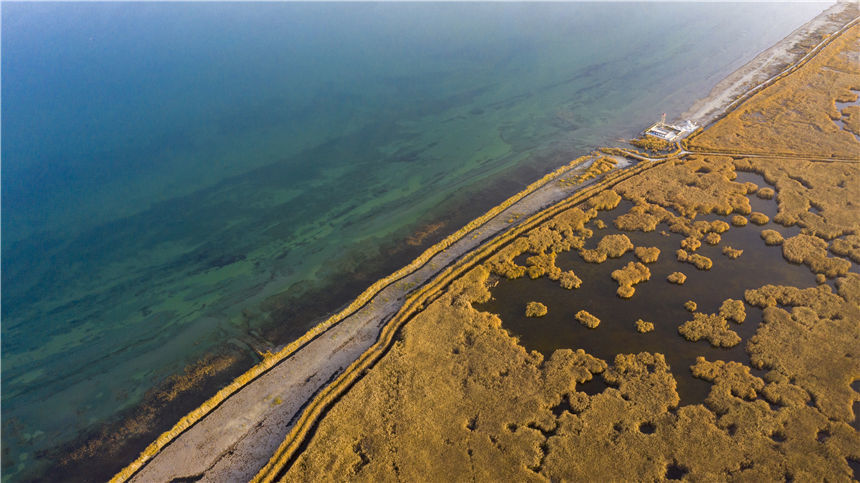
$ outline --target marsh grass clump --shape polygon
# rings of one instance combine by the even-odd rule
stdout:
[[[699,254],[689,254],[683,249],[678,249],[676,253],[678,261],[689,263],[693,265],[700,270],[709,270],[713,265],[712,259]]]
[[[765,242],[765,244],[770,246],[781,245],[784,240],[782,235],[776,230],[766,229],[761,232],[761,237]]]
[[[622,234],[605,235],[600,241],[596,249],[588,249],[580,250],[580,255],[586,262],[593,263],[602,263],[608,258],[617,258],[622,256],[629,251],[634,249],[634,246],[627,236]]]
[[[621,197],[618,193],[611,189],[607,189],[602,191],[598,194],[590,198],[587,203],[591,207],[597,210],[611,210],[617,207],[621,200]]]
[[[636,329],[640,333],[647,333],[653,331],[655,327],[652,322],[645,321],[639,318],[634,324]]]
[[[769,222],[769,218],[765,214],[758,212],[754,212],[750,214],[749,220],[753,223],[757,225],[764,225]]]
[[[547,306],[539,302],[532,301],[527,304],[525,310],[525,316],[530,318],[539,317],[545,316],[548,312]]]
[[[694,313],[694,319],[686,322],[678,328],[679,333],[691,342],[696,342],[703,339],[707,339],[713,347],[723,347],[727,348],[732,347],[740,343],[741,339],[739,335],[728,327],[726,318],[716,314],[710,314]]]
[[[725,255],[730,259],[736,259],[741,256],[744,250],[740,249],[736,249],[727,245],[723,247],[722,252]]]
[[[763,187],[758,190],[756,194],[759,198],[768,200],[773,199],[774,195],[775,197],[775,192],[772,188],[768,187]]]
[[[492,273],[514,280],[527,274],[533,279],[546,275],[552,280],[559,280],[563,272],[555,264],[557,253],[582,248],[586,239],[592,235],[591,230],[585,227],[586,223],[596,217],[597,212],[594,208],[584,211],[577,206],[562,211],[543,224],[514,239],[512,243],[507,244],[485,262],[485,267]],[[526,253],[533,254],[525,260],[526,266],[520,265],[514,260]],[[573,280],[568,277],[568,282]]]
[[[681,285],[685,283],[687,277],[684,273],[680,272],[673,272],[667,276],[667,281],[674,284]]]
[[[835,254],[845,256],[847,256],[856,263],[860,264],[860,234],[850,234],[840,238],[833,240],[830,246],[830,250]]]
[[[748,224],[748,220],[746,217],[739,215],[733,215],[731,219],[731,223],[735,226],[740,227],[746,226]]]
[[[560,180],[565,184],[579,184],[583,182],[597,177],[613,169],[617,163],[617,162],[613,157],[601,156],[592,162],[584,172],[574,178],[567,178]]]
[[[563,272],[562,273],[559,278],[559,283],[562,288],[569,289],[573,289],[578,288],[582,285],[582,281],[572,270]]]
[[[828,285],[802,289],[797,287],[768,285],[745,293],[746,302],[763,309],[763,322],[749,344],[750,359],[754,367],[777,370],[794,384],[804,389],[811,395],[815,406],[830,418],[845,422],[852,422],[856,416],[851,409],[858,395],[850,386],[860,372],[860,357],[857,352],[857,341],[860,335],[860,276],[852,273],[837,280],[835,294]]]
[[[622,298],[631,298],[635,291],[633,285],[646,281],[650,279],[650,271],[647,266],[639,262],[629,262],[625,267],[616,270],[612,272],[611,277],[618,282],[619,286],[617,290],[617,295]]]
[[[674,144],[669,141],[646,134],[641,137],[630,140],[629,143],[638,148],[647,150],[652,153],[668,152],[674,148]]]
[[[701,245],[701,241],[697,238],[691,236],[686,238],[681,241],[681,248],[692,252],[697,250]]]
[[[733,321],[739,324],[744,322],[746,315],[745,307],[743,301],[732,299],[726,299],[721,305],[719,312],[720,316]]]
[[[600,229],[602,229],[601,230],[606,228],[606,226],[605,222],[601,219],[595,219],[593,223],[594,223],[595,228]]]
[[[652,170],[641,173],[635,183],[628,180],[615,186],[617,192],[640,207],[634,214],[641,218],[668,224],[671,231],[689,236],[713,231],[720,234],[730,226],[722,220],[694,222],[696,215],[713,213],[723,215],[734,213],[747,214],[752,211],[745,184],[733,181],[737,177],[732,158],[717,156],[689,156],[682,161],[669,161]],[[633,220],[616,220],[616,225],[632,224]],[[646,214],[651,217],[640,216]]]
[[[704,239],[707,244],[711,245],[715,245],[719,244],[721,240],[721,236],[717,233],[711,232],[706,235]]]
[[[725,232],[730,229],[730,225],[726,222],[722,220],[715,220],[710,223],[709,231],[711,232],[720,234]]]
[[[653,263],[657,261],[660,253],[660,249],[656,247],[645,247],[639,246],[634,249],[634,253],[637,258],[644,263]]]
[[[813,272],[823,274],[830,278],[847,274],[851,267],[851,262],[843,258],[827,257],[827,242],[815,236],[800,234],[783,241],[783,255],[785,259],[793,263],[808,265]]]
[[[684,308],[690,312],[695,312],[697,308],[697,304],[696,302],[692,300],[688,300],[688,301],[684,303]]]
[[[854,134],[860,136],[860,106],[856,105],[848,105],[842,111],[842,117],[846,130],[850,131]]]
[[[575,318],[583,325],[590,329],[594,329],[597,328],[600,322],[600,319],[585,310],[580,310],[575,314]]]

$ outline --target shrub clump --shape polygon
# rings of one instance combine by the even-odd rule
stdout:
[[[681,272],[674,272],[669,274],[667,278],[668,282],[680,285],[684,284],[687,278],[685,274]]]
[[[607,189],[592,197],[588,200],[588,204],[592,207],[598,210],[612,210],[620,203],[621,197],[618,193],[611,189]]]
[[[707,339],[713,347],[723,347],[727,348],[732,347],[741,342],[740,336],[728,327],[726,319],[718,314],[709,314],[695,313],[693,320],[685,322],[678,329],[679,333],[691,342],[696,342],[703,339]]]
[[[711,245],[715,245],[719,244],[721,240],[721,236],[719,234],[715,233],[712,232],[707,234],[704,239],[707,244]]]
[[[728,245],[723,247],[722,252],[726,256],[731,259],[735,259],[741,256],[743,249],[736,249]]]
[[[750,214],[749,220],[753,223],[759,225],[763,225],[768,224],[769,220],[768,216],[762,213],[758,212],[754,212]]]
[[[650,279],[650,271],[647,266],[639,262],[630,262],[624,267],[612,272],[611,277],[618,282],[619,286],[617,290],[617,295],[622,298],[631,298],[635,291],[633,285]]]
[[[608,258],[616,258],[620,257],[629,251],[634,249],[634,246],[628,237],[622,234],[605,235],[600,241],[596,249],[581,250],[580,254],[585,261],[591,263],[602,263]]]
[[[767,187],[761,187],[756,194],[759,198],[764,199],[771,199],[775,196],[775,191],[771,188]]]
[[[830,250],[835,254],[840,255],[847,256],[852,259],[855,263],[860,263],[860,234],[851,234],[844,237],[834,240],[831,244]]]
[[[739,324],[744,322],[746,315],[744,303],[740,300],[730,299],[726,299],[721,305],[719,311],[719,315],[727,320],[731,320]]]
[[[578,288],[582,285],[582,280],[578,277],[577,277],[573,271],[564,271],[559,278],[559,283],[562,288],[569,289],[573,289]]]
[[[630,144],[638,148],[653,152],[658,152],[672,150],[673,144],[669,141],[646,134],[642,137],[630,140]]]
[[[684,249],[680,249],[676,252],[678,261],[690,263],[700,270],[709,270],[713,265],[712,260],[707,257],[698,254],[694,254],[690,255]]]
[[[696,251],[701,245],[701,241],[697,238],[691,236],[686,238],[681,241],[681,248],[691,251]]]
[[[644,247],[640,246],[635,248],[634,252],[636,257],[644,263],[653,263],[657,261],[660,253],[660,249],[656,247]]]
[[[640,333],[646,333],[650,332],[654,330],[654,324],[651,322],[645,321],[639,318],[635,323],[636,330]]]
[[[697,304],[696,302],[692,300],[688,300],[684,305],[685,309],[689,311],[690,312],[695,312],[697,308]]]
[[[540,317],[544,316],[548,313],[548,309],[543,303],[533,301],[528,303],[526,307],[525,312],[526,317]]]
[[[779,232],[775,230],[768,229],[761,232],[761,238],[765,241],[766,245],[772,246],[777,245],[781,245],[784,240],[782,236]]]
[[[740,227],[745,226],[748,224],[748,220],[746,217],[739,215],[733,215],[731,219],[731,221],[732,225]]]
[[[597,328],[601,320],[596,317],[588,312],[584,310],[580,310],[575,314],[575,318],[583,325],[591,329]]]
[[[714,233],[718,233],[718,234],[726,232],[730,229],[730,225],[722,220],[715,220],[710,223],[709,231]]]
[[[851,267],[851,262],[841,258],[835,258],[827,257],[827,242],[815,236],[803,234],[800,234],[793,237],[786,239],[783,244],[783,254],[784,258],[793,263],[804,264],[810,267],[813,272],[823,274],[830,278],[845,275]]]

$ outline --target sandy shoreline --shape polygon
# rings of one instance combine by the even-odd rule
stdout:
[[[730,107],[732,103],[755,87],[781,72],[798,60],[822,40],[822,36],[831,34],[837,31],[851,19],[845,19],[846,14],[850,9],[851,4],[847,2],[840,2],[833,5],[811,20],[793,31],[789,35],[755,57],[747,63],[716,84],[707,96],[697,101],[683,114],[683,118],[692,120],[701,126],[711,123]]]
[[[251,478],[271,457],[306,405],[317,393],[376,342],[382,327],[400,308],[411,291],[433,279],[444,268],[518,223],[509,223],[509,219],[521,220],[567,198],[597,180],[571,185],[554,182],[544,184],[434,256],[416,270],[384,288],[356,312],[333,325],[229,397],[163,448],[143,465],[130,479],[134,481],[165,481],[178,478],[192,478],[203,481],[232,481]],[[704,125],[712,121],[750,88],[770,78],[807,53],[798,47],[813,38],[836,31],[846,22],[839,22],[850,4],[837,4],[806,24],[719,83],[706,98],[696,102],[686,115]]]

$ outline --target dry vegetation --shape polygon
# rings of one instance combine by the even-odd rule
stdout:
[[[784,241],[783,237],[777,230],[766,229],[761,232],[761,237],[765,242],[766,244],[771,246],[776,245],[781,245]]]
[[[617,162],[613,157],[601,156],[596,159],[580,174],[576,176],[561,178],[558,182],[564,186],[576,185],[595,178],[613,169],[617,163]]]
[[[848,256],[855,263],[860,264],[860,234],[851,234],[845,236],[845,237],[833,240],[830,249],[834,254]]]
[[[721,305],[719,311],[719,315],[727,320],[731,320],[739,324],[743,323],[746,317],[746,309],[742,300],[726,299]]]
[[[680,272],[673,272],[667,276],[667,281],[674,284],[681,285],[685,283],[687,277],[684,273]]]
[[[851,263],[847,260],[841,258],[827,257],[827,242],[815,236],[800,234],[787,239],[782,243],[783,255],[787,260],[793,263],[804,264],[808,265],[814,272],[822,274],[830,278],[838,276],[845,275],[851,267]]]
[[[547,307],[543,304],[539,302],[530,302],[526,305],[525,312],[525,317],[540,317],[545,316],[548,312]]]
[[[846,459],[860,457],[860,436],[850,425],[850,404],[857,396],[849,388],[860,367],[843,363],[842,353],[857,350],[853,345],[836,349],[832,359],[820,359],[821,342],[835,337],[844,344],[860,335],[842,318],[835,325],[811,319],[802,325],[775,304],[816,307],[818,316],[832,316],[847,304],[860,302],[860,281],[844,282],[840,293],[793,294],[779,287],[746,296],[750,303],[767,307],[764,328],[750,347],[757,365],[770,371],[761,379],[741,363],[698,359],[691,369],[694,376],[713,383],[705,404],[680,406],[673,373],[661,354],[620,354],[608,363],[579,350],[560,349],[547,358],[525,350],[501,328],[502,320],[472,308],[470,302],[486,300],[491,294],[474,289],[484,286],[488,271],[478,266],[405,326],[401,340],[323,417],[309,445],[284,476],[289,480],[312,480],[324,475],[363,480],[472,480],[490,481],[577,480],[585,481],[663,480],[669,467],[683,467],[690,479],[771,481],[783,478],[845,480],[852,475]],[[580,391],[579,385],[597,376],[613,386],[593,396]],[[785,324],[790,325],[788,336],[781,335]]]
[[[626,235],[620,234],[604,236],[598,244],[596,249],[581,250],[580,254],[584,260],[590,263],[602,263],[608,258],[618,258],[634,248],[633,244]]]
[[[752,212],[749,217],[749,221],[757,225],[764,225],[769,222],[769,218],[765,214],[758,212]]]
[[[759,189],[757,193],[756,194],[759,198],[768,200],[771,199],[775,196],[775,192],[772,188],[768,187],[762,187],[764,188]]]
[[[748,100],[721,120],[717,129],[707,129],[688,144],[693,148],[708,151],[729,151],[739,153],[764,154],[780,153],[789,154],[807,154],[815,156],[857,158],[860,144],[851,132],[841,129],[833,120],[844,116],[836,108],[834,101],[838,98],[853,98],[851,89],[860,90],[860,63],[857,58],[860,24],[857,24],[826,47],[802,67]],[[849,122],[854,122],[849,109]]]
[[[841,112],[841,118],[845,124],[845,128],[854,134],[860,137],[860,106],[856,105],[851,105],[845,107]]]
[[[635,329],[640,333],[646,333],[650,332],[654,330],[654,323],[646,321],[639,319],[634,323]]]
[[[705,314],[696,312],[698,313],[694,313],[694,319],[683,324],[678,328],[678,332],[691,342],[695,342],[704,339],[708,340],[714,347],[732,347],[740,343],[741,339],[739,335],[728,327],[727,320],[718,314]]]
[[[720,243],[721,239],[721,235],[717,233],[713,232],[711,232],[706,235],[704,239],[707,244],[712,245],[716,245]]]
[[[713,265],[712,259],[699,254],[688,254],[684,249],[680,249],[676,252],[678,261],[690,263],[700,270],[709,270]]]
[[[727,245],[722,248],[722,253],[730,259],[737,259],[742,255],[743,251],[742,249],[736,249]]]
[[[659,257],[660,252],[659,248],[655,247],[640,247],[635,247],[634,252],[635,256],[643,263],[653,263],[657,261]]]
[[[594,329],[597,328],[601,320],[595,316],[584,310],[579,310],[575,315],[575,317],[581,324],[590,329]]]
[[[635,291],[633,285],[646,281],[650,279],[650,271],[647,266],[639,262],[629,262],[626,266],[611,273],[611,277],[618,282],[619,286],[617,290],[617,295],[622,298],[628,298],[632,297]]]
[[[856,202],[860,197],[860,166],[847,163],[820,163],[799,159],[699,155],[668,161],[619,183],[592,201],[561,212],[498,249],[486,262],[470,269],[409,321],[386,354],[330,408],[284,478],[292,481],[335,476],[342,479],[526,481],[539,480],[610,481],[663,480],[670,468],[682,469],[689,480],[710,481],[847,481],[853,476],[847,460],[860,461],[860,434],[849,425],[855,421],[853,406],[860,396],[851,386],[860,376],[860,276],[847,270],[860,254],[860,219]],[[809,288],[769,285],[743,293],[746,304],[764,309],[755,333],[745,344],[729,324],[748,320],[744,302],[727,298],[715,314],[699,313],[693,300],[684,305],[693,315],[677,331],[690,341],[708,340],[714,347],[740,347],[750,355],[749,364],[699,358],[689,371],[712,385],[705,403],[681,406],[673,374],[688,368],[670,368],[661,353],[617,354],[611,362],[598,359],[581,350],[560,349],[547,357],[528,351],[502,327],[502,320],[471,305],[491,298],[486,284],[490,273],[511,278],[546,276],[571,289],[587,282],[555,266],[557,254],[575,249],[588,261],[623,255],[634,248],[627,236],[602,237],[595,250],[582,249],[593,233],[584,225],[596,217],[598,209],[614,209],[623,197],[635,206],[613,220],[619,230],[655,231],[659,225],[685,238],[677,260],[708,270],[713,261],[693,252],[732,227],[725,221],[696,220],[699,215],[721,215],[737,226],[763,219],[751,213],[749,195],[776,200],[779,210],[772,223],[801,228],[801,234],[785,239],[777,230],[762,230],[763,245],[781,245],[786,260],[804,264],[821,277],[835,278],[835,292],[828,283]],[[858,26],[806,65],[755,96],[693,140],[692,145],[704,149],[752,152],[810,153],[822,150],[840,156],[857,155],[856,139],[833,124],[833,100],[858,86],[857,67],[847,62],[846,48],[856,49]],[[610,275],[619,282],[619,296],[633,295],[633,283],[650,278],[650,270],[642,262],[631,262]],[[774,189],[735,182],[737,170],[760,173]],[[591,396],[578,387],[597,376],[612,386]],[[575,319],[594,328],[600,321],[583,309]],[[633,324],[640,333],[653,329],[653,325],[640,319]],[[681,285],[687,277],[676,271],[667,280]],[[766,371],[762,378],[753,373],[750,366]]]
[[[675,146],[672,142],[649,135],[644,135],[644,136],[630,140],[630,144],[638,148],[643,149],[652,153],[671,151]]]

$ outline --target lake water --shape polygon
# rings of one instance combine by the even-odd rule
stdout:
[[[231,375],[253,363],[255,352],[285,343],[433,243],[551,169],[592,149],[633,135],[665,111],[672,118],[708,92],[717,81],[824,9],[825,4],[425,3],[219,4],[151,3],[4,3],[2,7],[2,441],[3,481],[33,479],[57,463],[55,449],[133,411],[151,389],[211,353],[230,353],[240,361],[213,383],[195,386],[179,407],[160,413],[129,451],[131,455]]]

